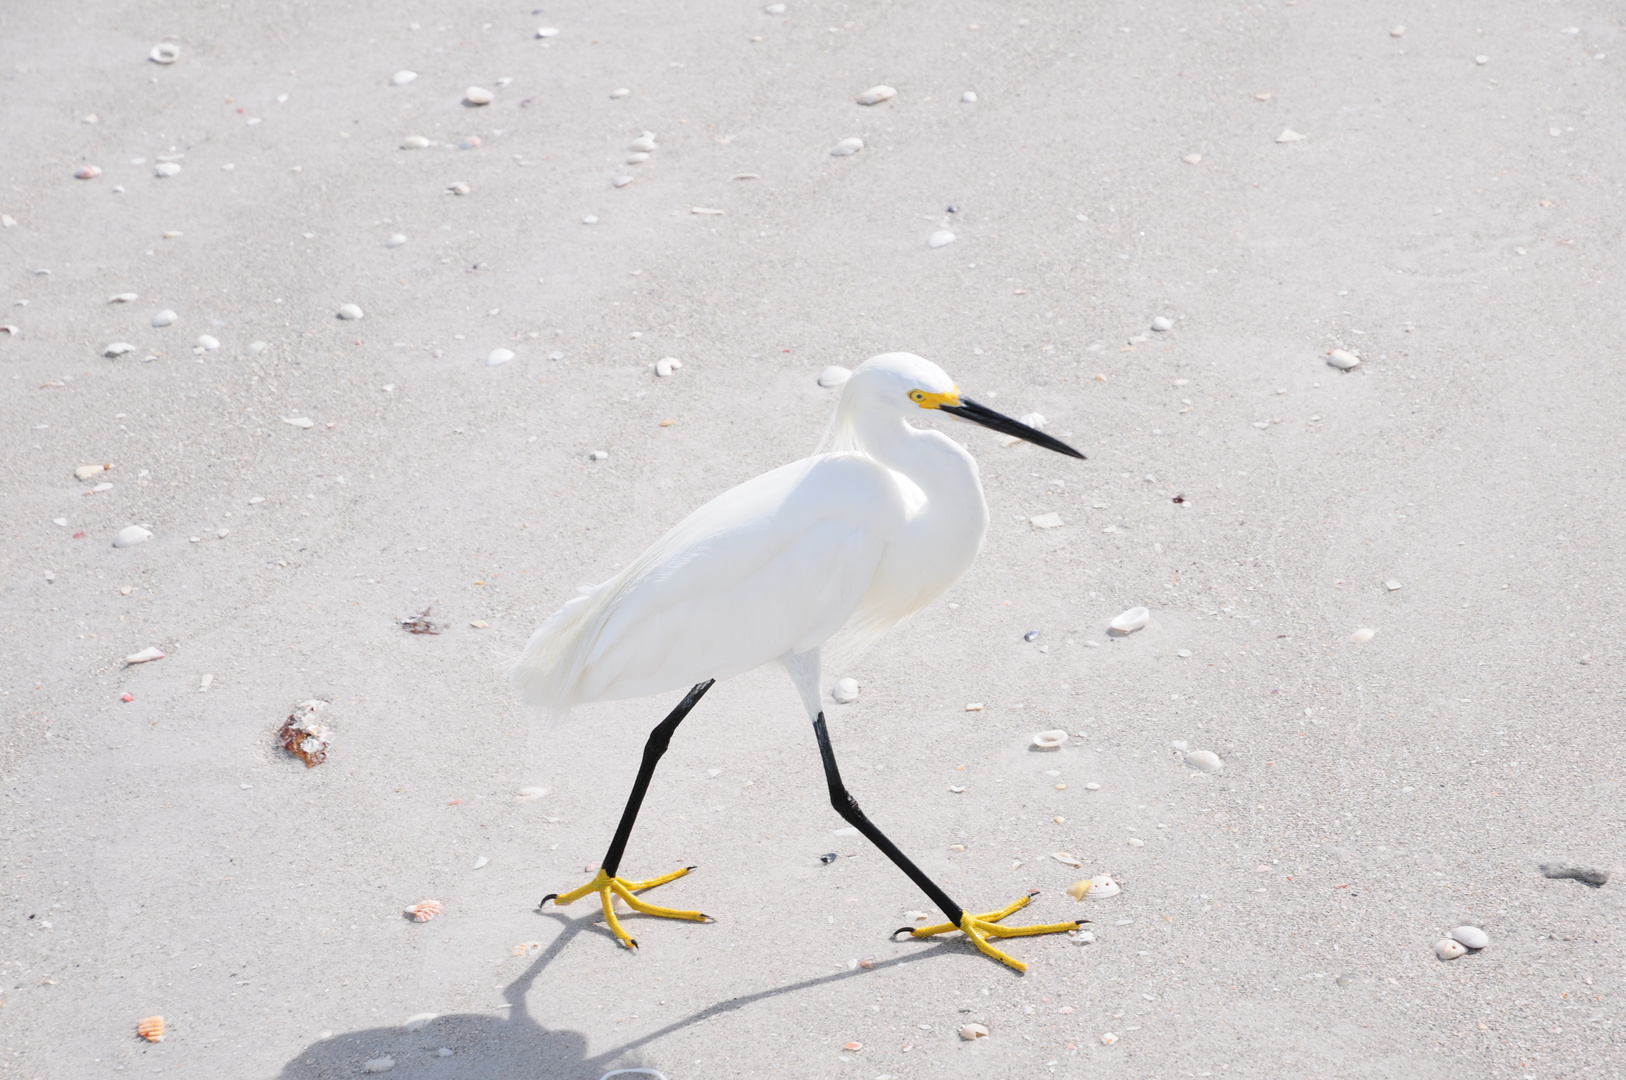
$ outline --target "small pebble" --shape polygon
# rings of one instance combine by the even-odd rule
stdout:
[[[155,176],[162,178],[174,177],[179,174],[181,170],[181,164],[174,162],[161,162],[155,166]]]
[[[117,357],[133,351],[135,347],[129,343],[123,342],[116,342],[110,344],[103,349],[103,355],[107,357]]]
[[[1219,772],[1223,767],[1223,762],[1213,751],[1197,750],[1186,754],[1183,759],[1184,763],[1188,766],[1206,773]]]
[[[487,366],[497,366],[508,363],[516,357],[513,351],[503,348],[499,348],[490,352],[486,360]]]
[[[602,461],[607,460],[609,456],[606,450],[594,450],[589,455],[589,459],[595,461]]]
[[[131,665],[145,663],[165,658],[165,654],[158,647],[149,647],[125,657],[126,663]]]
[[[838,703],[847,704],[857,700],[859,693],[859,684],[851,678],[844,678],[837,681],[832,691],[832,698]]]
[[[823,368],[817,380],[819,386],[827,388],[839,387],[850,379],[852,372],[847,368],[833,365]]]
[[[407,238],[404,234],[396,233],[390,235],[385,242],[385,246],[392,249],[403,245],[407,242]]]
[[[431,144],[430,140],[425,137],[416,135],[407,137],[401,142],[401,149],[421,149],[428,148]]]
[[[1040,635],[1040,631],[1036,630],[1027,631],[1023,636],[1023,640],[1030,643],[1036,640]]]
[[[1447,936],[1471,950],[1480,950],[1486,948],[1489,943],[1489,938],[1485,931],[1480,928],[1468,925],[1453,928]]]
[[[535,32],[536,39],[543,39],[558,36],[559,30],[553,27],[538,27]]]
[[[632,183],[634,178],[630,176],[622,175],[624,176],[615,177],[612,181],[612,186],[618,189],[623,188]]]
[[[153,535],[150,531],[134,524],[125,527],[119,531],[113,542],[113,546],[117,548],[125,548],[135,546],[145,542]]]
[[[1066,865],[1070,866],[1076,869],[1082,867],[1082,861],[1068,852],[1063,851],[1052,853],[1051,858]],[[1083,885],[1086,892],[1088,887],[1088,882],[1082,882],[1078,885]],[[1071,895],[1071,888],[1069,892]]]
[[[472,86],[467,88],[463,99],[465,103],[475,106],[483,106],[491,104],[494,100],[494,96],[491,91],[477,86]]]
[[[896,90],[890,86],[878,85],[862,93],[855,100],[859,105],[872,106],[889,100],[896,96]]]
[[[152,317],[151,325],[158,328],[170,326],[178,320],[177,313],[170,309],[163,309],[158,312]]]
[[[1356,643],[1363,643],[1370,642],[1374,638],[1376,633],[1375,629],[1362,627],[1354,631],[1351,636],[1351,640]]]
[[[208,334],[201,334],[196,340],[196,345],[201,348],[207,351],[213,351],[220,349],[220,343],[218,339]]]
[[[861,138],[851,137],[842,140],[835,145],[830,152],[831,156],[839,157],[852,155],[863,149],[865,144]],[[99,169],[96,174],[99,175]]]
[[[966,91],[962,93],[961,100],[964,103],[976,103],[978,99],[976,93],[972,91]]]
[[[1390,579],[1385,582],[1385,588],[1389,591],[1398,591],[1403,587],[1401,582],[1396,579]]]
[[[1468,951],[1464,945],[1450,938],[1446,938],[1439,941],[1433,949],[1440,960],[1445,961],[1453,960],[1461,957]]]
[[[341,304],[336,313],[338,319],[348,321],[358,320],[364,318],[364,313],[360,307],[352,303]]]
[[[177,62],[180,56],[180,51],[177,45],[168,42],[155,45],[149,54],[149,59],[153,62],[165,65],[171,65]]]
[[[670,357],[666,357],[657,361],[654,366],[655,374],[663,378],[670,377],[683,366],[680,360]]]
[[[1151,321],[1151,330],[1158,332],[1166,332],[1172,329],[1173,324],[1171,320],[1166,317],[1158,316]]]
[[[631,93],[630,89],[624,88],[618,88],[609,95],[611,99],[622,99],[628,97]]]
[[[1109,631],[1118,636],[1124,636],[1144,628],[1149,623],[1149,610],[1141,605],[1122,612],[1109,623]]]
[[[465,182],[455,182],[446,189],[449,193],[459,196],[467,195],[471,192],[471,188],[469,184]]]
[[[412,82],[418,77],[416,73],[412,71],[403,69],[393,74],[390,81],[393,86],[403,86]]]
[[[975,1023],[968,1023],[959,1029],[959,1037],[966,1042],[988,1037],[989,1029],[983,1025]]]
[[[1285,128],[1274,140],[1278,143],[1286,143],[1305,140],[1307,136],[1296,132],[1289,128]]]
[[[76,170],[73,175],[79,179],[93,179],[102,175],[102,171],[100,167],[93,165],[85,165]]]
[[[1359,357],[1343,349],[1333,349],[1327,355],[1327,364],[1341,370],[1349,370],[1359,365],[1361,361]]]
[[[935,249],[943,247],[953,242],[957,239],[954,233],[948,230],[939,230],[930,235],[927,241],[927,245],[929,249]]]

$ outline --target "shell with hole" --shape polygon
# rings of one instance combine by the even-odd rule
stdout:
[[[1045,751],[1054,751],[1065,745],[1069,736],[1064,729],[1052,729],[1035,733],[1032,737],[1031,744],[1035,749]]]

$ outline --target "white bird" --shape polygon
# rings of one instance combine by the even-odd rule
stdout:
[[[948,923],[909,931],[918,938],[961,929],[984,952],[1022,971],[1026,967],[989,944],[987,938],[1074,930],[1078,922],[1032,927],[1002,927],[998,921],[1028,903],[1032,894],[993,914],[973,915],[962,910],[867,819],[841,783],[820,704],[820,648],[845,627],[860,647],[940,596],[969,569],[986,535],[989,516],[974,458],[943,433],[913,427],[907,420],[944,412],[1079,459],[1084,456],[1065,444],[962,396],[939,366],[909,353],[876,356],[856,369],[844,387],[824,453],[774,469],[723,494],[696,510],[614,577],[571,600],[539,626],[511,671],[521,697],[557,716],[578,704],[642,696],[693,686],[681,704],[652,733],[619,827],[595,879],[573,891],[544,897],[562,905],[597,891],[610,929],[629,948],[637,947],[612,910],[612,894],[644,914],[709,921],[702,913],[651,906],[633,894],[688,873],[688,867],[646,882],[620,879],[617,870],[648,784],[674,730],[713,683],[777,660],[787,669],[814,724],[834,808],[893,860],[946,913]]]

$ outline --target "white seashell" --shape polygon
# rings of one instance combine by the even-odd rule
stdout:
[[[931,235],[926,242],[929,249],[937,249],[952,243],[957,239],[954,233],[948,230],[938,230]]]
[[[988,1037],[990,1031],[985,1026],[975,1023],[968,1023],[959,1029],[959,1037],[966,1042]]]
[[[94,165],[85,165],[76,170],[74,174],[75,178],[82,179],[93,179],[102,175],[102,169]]]
[[[162,178],[166,178],[178,175],[181,170],[181,164],[174,162],[162,162],[155,166],[155,176]]]
[[[631,165],[640,164],[646,162],[649,158],[651,154],[644,152],[635,152],[630,154],[625,158],[625,163]]]
[[[824,368],[818,377],[817,381],[819,386],[827,388],[839,387],[850,379],[852,373],[848,368],[832,365]]]
[[[1181,649],[1176,651],[1176,655],[1181,658],[1189,658],[1193,655],[1190,649]]]
[[[654,366],[655,375],[664,378],[669,377],[682,368],[682,362],[676,358],[666,357],[657,361]]]
[[[289,425],[304,429],[308,429],[314,426],[314,422],[310,419],[305,417],[284,417],[281,422]]]
[[[1096,782],[1087,782],[1084,786],[1087,791],[1097,791],[1101,789],[1101,785]]]
[[[1112,1045],[1118,1041],[1118,1036],[1111,1032],[1106,1032],[1100,1035],[1100,1040],[1103,1045]]]
[[[116,342],[110,344],[103,349],[102,354],[107,357],[117,357],[133,351],[135,347],[129,343],[123,342]]]
[[[1465,925],[1452,929],[1447,936],[1471,950],[1478,950],[1486,948],[1489,943],[1489,938],[1485,931],[1475,926]]]
[[[782,15],[786,13],[786,4],[782,3],[773,3],[764,7],[764,12],[771,15]]]
[[[1398,38],[1404,36],[1407,28],[1403,25],[1397,25],[1390,30],[1390,36]]]
[[[615,177],[612,181],[612,186],[618,189],[623,188],[633,182],[634,177],[622,175],[624,176]]]
[[[851,678],[844,678],[837,681],[831,692],[832,699],[838,703],[848,704],[857,700],[859,696],[859,684]]]
[[[140,526],[131,524],[118,531],[112,545],[117,548],[131,547],[146,542],[154,534]]]
[[[1127,840],[1128,845],[1137,848],[1146,846],[1144,840],[1132,837]]]
[[[1125,611],[1113,619],[1109,625],[1109,631],[1116,635],[1121,636],[1129,634],[1144,628],[1149,623],[1149,610],[1141,605]]]
[[[412,82],[418,77],[416,73],[412,71],[403,69],[393,74],[390,81],[393,86],[403,86]]]
[[[1295,132],[1289,128],[1284,128],[1283,132],[1277,136],[1275,141],[1278,143],[1286,143],[1305,140],[1308,136]]]
[[[1027,426],[1037,429],[1043,429],[1047,423],[1046,419],[1043,415],[1036,412],[1031,412],[1020,417],[1020,422]]]
[[[1186,765],[1206,773],[1217,772],[1224,768],[1223,762],[1213,751],[1197,750],[1186,754],[1183,759]]]
[[[1031,745],[1037,749],[1049,751],[1057,749],[1064,745],[1068,738],[1068,733],[1062,729],[1051,729],[1035,733],[1031,738]]]
[[[405,234],[396,233],[390,235],[385,242],[385,246],[392,249],[403,245],[408,242]]]
[[[360,307],[352,303],[341,304],[336,313],[339,319],[349,321],[358,320],[364,318],[364,313]]]
[[[1059,514],[1055,513],[1049,513],[1029,518],[1030,522],[1034,527],[1046,529],[1061,527],[1064,523]]]
[[[158,312],[152,317],[151,325],[159,328],[171,325],[177,321],[178,318],[177,313],[170,309],[163,309]]]
[[[533,801],[544,796],[548,793],[548,789],[541,787],[528,787],[522,788],[516,793],[515,798],[519,801]]]
[[[463,196],[471,193],[471,188],[469,184],[465,182],[456,182],[445,189],[450,193],[459,196]]]
[[[600,461],[607,460],[609,456],[606,450],[594,450],[589,455],[589,460]]]
[[[466,89],[463,100],[468,104],[476,106],[483,106],[491,104],[494,100],[494,96],[491,91],[477,86],[471,86]]]
[[[419,1031],[437,1018],[438,1014],[432,1013],[420,1013],[407,1018],[401,1025],[402,1030],[409,1032]]]
[[[965,103],[976,103],[978,99],[976,93],[972,91],[966,91],[962,93],[961,101]]]
[[[489,864],[490,860],[487,856],[483,856],[478,857],[473,866],[473,870],[479,870]]]
[[[1466,954],[1467,950],[1461,943],[1450,938],[1446,938],[1439,941],[1434,948],[1437,957],[1443,961],[1454,960]]]
[[[364,1071],[368,1073],[380,1073],[388,1071],[396,1065],[394,1059],[386,1055],[378,1058],[368,1059],[364,1065]]]
[[[504,348],[499,348],[492,351],[488,356],[486,362],[487,366],[497,366],[508,363],[514,359],[516,354],[512,351]]]
[[[106,470],[106,466],[99,464],[78,466],[74,471],[76,478],[82,481],[90,479]]]
[[[609,95],[611,99],[622,99],[630,96],[630,89],[624,88],[618,88]]]
[[[1335,349],[1328,352],[1327,364],[1341,370],[1349,370],[1359,365],[1361,361],[1359,357],[1343,349]]]
[[[1194,165],[1199,164],[1202,160],[1202,154],[1193,152],[1182,156],[1182,161],[1188,164]]]
[[[652,135],[645,134],[634,140],[628,145],[628,149],[632,151],[649,153],[656,149],[656,142]]]
[[[149,662],[165,658],[165,654],[156,647],[149,647],[138,652],[128,655],[125,659],[127,664],[139,664]]]
[[[418,135],[406,137],[401,144],[401,149],[421,149],[428,148],[431,144],[430,140],[425,137]]]
[[[109,303],[128,303],[139,299],[138,293],[128,292],[124,293],[115,294],[109,298]]]
[[[1082,867],[1082,861],[1077,858],[1068,852],[1056,852],[1051,855],[1052,859],[1077,869]]]
[[[1158,332],[1166,332],[1172,329],[1173,324],[1171,320],[1163,316],[1157,316],[1151,322],[1151,330]]]
[[[155,45],[149,54],[149,59],[153,62],[165,65],[170,65],[177,62],[181,53],[177,45],[166,42]]]
[[[1090,888],[1086,896],[1092,899],[1105,899],[1117,896],[1122,892],[1121,888],[1115,880],[1105,874],[1090,878]]]
[[[896,96],[896,90],[890,86],[882,85],[877,85],[862,93],[855,99],[856,103],[867,106],[875,105],[889,100]]]
[[[218,339],[208,334],[201,334],[196,340],[196,345],[201,348],[207,351],[212,351],[220,348],[220,343]]]
[[[539,39],[549,38],[558,36],[559,30],[553,27],[541,27],[536,29],[535,33],[535,37]]]
[[[1489,63],[1491,58],[1487,55],[1476,55],[1474,59],[1476,64],[1481,66]]]
[[[842,140],[835,145],[830,152],[830,155],[839,157],[852,155],[863,149],[865,144],[861,138],[851,137]]]
[[[1354,631],[1351,636],[1351,640],[1356,643],[1363,643],[1370,642],[1374,638],[1376,633],[1375,629],[1362,627]]]

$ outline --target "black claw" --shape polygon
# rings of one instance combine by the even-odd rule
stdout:
[[[1040,894],[1040,889],[1030,889],[1027,894],[1029,898],[1036,896]]]
[[[1075,926],[1080,927],[1087,923],[1092,921],[1088,919],[1081,919],[1079,920],[1075,920]]]
[[[896,940],[899,934],[907,933],[913,935],[913,927],[907,925],[894,930],[889,936],[891,939]]]
[[[539,909],[546,905],[549,900],[555,899],[559,895],[556,893],[550,893],[543,897],[538,906]]]

